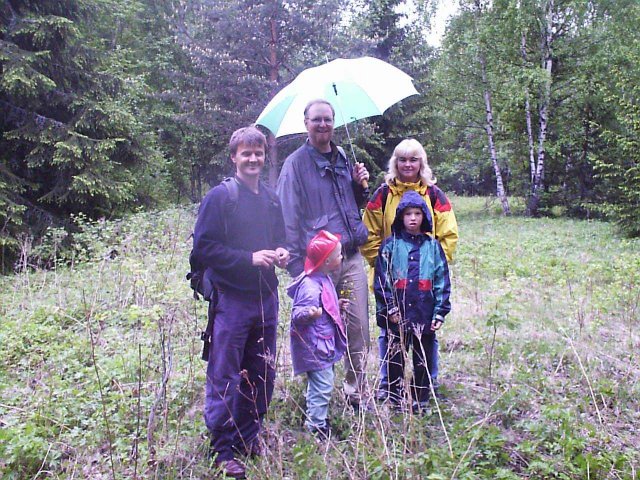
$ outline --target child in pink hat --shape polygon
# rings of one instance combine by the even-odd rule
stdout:
[[[308,381],[306,396],[306,417],[305,425],[309,431],[322,437],[328,437],[330,430],[327,418],[329,402],[334,386],[334,374],[333,367],[343,356],[346,350],[346,339],[345,328],[341,315],[341,308],[346,306],[347,299],[339,299],[329,273],[338,269],[342,260],[342,249],[339,236],[323,230],[312,238],[307,247],[303,273],[298,276],[287,289],[289,296],[293,298],[292,317],[290,331],[292,364],[296,375],[306,373]]]

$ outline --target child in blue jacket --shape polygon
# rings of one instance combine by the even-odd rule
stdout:
[[[308,381],[306,396],[307,411],[305,425],[310,432],[327,437],[331,431],[327,420],[329,402],[334,386],[334,376],[333,365],[342,358],[346,350],[346,334],[341,312],[346,306],[346,299],[339,300],[329,273],[340,268],[342,260],[342,250],[339,236],[322,229],[317,235],[312,238],[307,247],[303,273],[298,276],[287,289],[289,296],[293,298],[292,317],[290,329],[291,351],[294,374],[306,373]]]
[[[432,389],[436,394],[438,369],[438,345],[435,332],[442,326],[445,317],[450,311],[450,279],[447,261],[440,243],[428,233],[432,231],[432,219],[426,204],[419,194],[414,191],[407,191],[400,200],[392,228],[392,235],[382,243],[375,265],[374,291],[377,305],[377,324],[387,330],[389,346],[387,357],[389,378],[389,399],[394,406],[402,407],[408,392],[411,407],[416,411],[426,409]],[[405,353],[411,347],[414,369],[410,393],[403,386]]]

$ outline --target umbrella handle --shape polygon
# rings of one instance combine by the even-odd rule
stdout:
[[[365,190],[368,189],[368,182],[367,180],[363,180],[360,184]],[[359,166],[363,166],[363,163],[357,162],[357,159],[356,161],[356,165]],[[355,158],[355,152],[353,152],[353,144],[352,146],[352,151],[354,155],[354,160]]]

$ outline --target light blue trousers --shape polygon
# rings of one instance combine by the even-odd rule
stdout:
[[[328,414],[329,403],[334,386],[334,375],[333,366],[322,370],[307,372],[308,383],[306,395],[307,417],[305,425],[308,429],[321,428],[325,427]]]

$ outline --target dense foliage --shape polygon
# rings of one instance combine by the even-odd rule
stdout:
[[[11,269],[18,257],[55,228],[75,229],[72,217],[81,212],[94,220],[165,202],[198,201],[209,185],[229,173],[226,145],[231,130],[253,121],[272,95],[304,69],[337,57],[372,55],[392,63],[412,75],[421,94],[407,99],[380,116],[351,125],[357,154],[379,182],[392,148],[405,136],[414,136],[425,145],[443,189],[463,194],[501,194],[526,196],[529,215],[562,214],[585,218],[602,217],[616,220],[628,235],[640,234],[637,212],[640,188],[638,136],[639,8],[634,0],[613,1],[539,0],[464,0],[450,23],[440,49],[427,44],[426,34],[435,3],[429,0],[407,3],[400,0],[351,1],[189,0],[181,2],[141,0],[5,0],[0,8],[0,239],[3,269]],[[301,136],[271,140],[269,180],[275,182],[281,160],[301,142]]]
[[[3,2],[0,53],[0,103],[3,113],[0,122],[0,214],[2,247],[5,254],[19,250],[18,241],[28,235],[41,236],[49,226],[68,225],[71,215],[83,212],[94,218],[113,215],[151,204],[161,197],[164,184],[164,159],[158,150],[154,132],[148,121],[148,71],[140,53],[148,54],[140,45],[128,41],[144,34],[144,22],[130,23],[143,7],[137,2],[66,0],[68,1]]]

